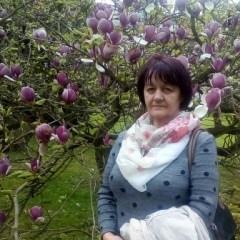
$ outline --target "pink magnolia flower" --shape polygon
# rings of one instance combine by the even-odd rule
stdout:
[[[198,17],[202,10],[200,6],[198,5],[193,5],[195,6],[191,7],[191,11],[190,9],[191,15],[193,15],[194,17]]]
[[[104,145],[107,147],[109,146],[112,140],[111,138],[110,140],[110,136],[106,133],[106,134],[103,140]]]
[[[0,78],[3,78],[6,74],[6,76],[10,76],[11,73],[10,70],[5,64],[1,63],[0,64]]]
[[[219,40],[218,38],[217,45],[219,50],[221,50],[224,46],[225,42],[224,38],[220,38]]]
[[[231,25],[232,29],[235,29],[239,22],[239,16],[237,15],[233,16],[232,15],[231,21]]]
[[[125,6],[128,7],[132,6],[132,5],[134,1],[135,0],[123,0]]]
[[[197,93],[199,85],[197,84],[195,84],[192,89],[192,94],[193,96]]]
[[[214,38],[218,33],[219,24],[216,22],[210,22],[206,24],[205,27],[204,32],[208,37],[210,40],[213,36]]]
[[[224,68],[228,62],[228,60],[229,60],[227,56],[223,56],[225,57],[223,59],[219,58],[215,58],[212,60],[212,64],[211,64],[213,68],[216,72],[221,72]]]
[[[140,10],[141,6],[141,3],[136,3],[138,2],[134,3],[134,5],[133,6],[136,11]]]
[[[126,61],[130,63],[131,64],[135,64],[140,58],[142,54],[141,50],[139,49],[141,48],[135,47],[133,48],[129,49],[131,50],[126,50],[125,53],[125,57]]]
[[[62,94],[62,99],[65,104],[69,104],[73,103],[78,99],[78,95],[73,89],[68,88],[64,89],[64,90]]]
[[[78,90],[78,86],[77,83],[70,83],[67,85],[67,89],[71,89],[75,91],[77,94]]]
[[[207,113],[207,112],[211,112],[217,108],[220,105],[222,97],[223,97],[224,93],[223,89],[215,88],[214,88],[210,90],[205,94],[201,97],[202,102],[203,103],[199,105],[194,109],[194,113],[200,118],[204,117]]]
[[[165,26],[166,27],[163,27],[160,31],[160,33],[164,34],[164,37],[161,37],[160,42],[164,44],[169,42],[171,38],[171,33],[169,28]]]
[[[58,140],[61,144],[65,144],[68,141],[69,137],[69,133],[68,129],[64,126],[60,126],[56,129],[55,133],[57,138],[57,142]]]
[[[29,215],[32,221],[36,223],[37,222],[39,222],[44,221],[44,217],[42,217],[42,208],[39,206],[36,206],[32,207],[29,211]]]
[[[99,20],[98,24],[98,28],[105,36],[107,33],[111,33],[112,32],[114,28],[113,24],[111,20],[107,20],[102,18],[103,19]]]
[[[106,11],[100,10],[96,13],[96,16],[97,20],[103,19],[101,18],[107,19],[107,14],[104,12]]]
[[[187,4],[188,6],[189,0],[176,0],[175,3],[175,5],[177,8],[181,13],[185,11]]]
[[[55,57],[52,62],[52,64],[54,68],[58,68],[60,66],[60,62],[59,58]]]
[[[215,50],[214,45],[213,45],[210,43],[205,43],[202,45],[202,49],[205,54],[209,54],[213,55],[215,52]]]
[[[181,40],[185,39],[187,36],[189,32],[188,30],[183,27],[181,27],[177,29],[176,32],[177,37]]]
[[[22,74],[21,69],[19,66],[11,66],[10,68],[10,72],[12,77],[17,80],[21,75]]]
[[[211,82],[211,86],[212,84],[213,88],[217,88],[222,89],[226,86],[226,82],[227,80],[225,76],[225,75],[219,73],[215,73],[217,74],[214,74],[212,79]]]
[[[100,54],[102,58],[106,60],[110,60],[113,56],[115,54],[116,54],[120,47],[121,46],[116,45],[112,45],[104,43],[103,43],[99,46],[100,52]]]
[[[120,44],[122,39],[122,35],[121,32],[117,31],[114,31],[109,34],[109,38],[111,42],[112,45],[118,45]]]
[[[94,35],[95,34],[97,33],[98,21],[95,17],[90,17],[92,18],[87,18],[86,22],[88,27],[90,27],[92,30]]]
[[[166,27],[171,28],[169,27],[173,24],[172,23],[171,19],[169,19],[163,22],[163,26]]]
[[[206,98],[205,98],[207,106],[209,110],[209,111],[213,111],[214,109],[218,107],[221,102],[221,96],[222,94],[220,89],[218,88],[214,88],[210,90],[209,90],[207,94],[206,93]]]
[[[34,40],[38,43],[41,43],[45,41],[47,37],[47,33],[44,28],[40,28],[38,29],[33,31],[33,36]]]
[[[131,13],[129,17],[129,21],[132,26],[135,26],[136,24],[139,20],[139,14],[137,13]]]
[[[61,73],[58,73],[56,78],[59,85],[62,86],[66,86],[68,84],[68,80],[67,75],[63,72],[59,72]]]
[[[10,172],[11,168],[9,161],[9,160],[8,156],[6,156],[1,159],[0,160],[0,177],[3,177],[8,176],[6,175]]]
[[[3,225],[4,224],[6,220],[6,216],[5,212],[1,211],[0,212],[0,225]]]
[[[69,53],[71,52],[71,48],[69,46],[65,45],[61,45],[60,47],[60,51],[63,56],[65,56]]]
[[[28,87],[22,87],[21,92],[21,98],[24,102],[29,103],[30,103],[34,102],[35,98],[35,93],[33,89],[33,88],[26,86]]]
[[[105,87],[107,84],[107,80],[106,76],[101,73],[99,73],[98,76],[99,81],[99,85],[102,87]]]
[[[6,34],[6,32],[2,29],[0,29],[0,40],[4,38],[5,38]]]
[[[51,135],[53,131],[52,127],[48,124],[44,123],[36,127],[35,132],[36,136],[39,140],[40,142],[44,143],[48,143],[50,141]]]
[[[149,44],[153,42],[153,41],[157,39],[155,38],[154,38],[157,34],[157,30],[155,26],[151,25],[149,26],[147,26],[144,31],[145,35],[144,38]]]
[[[122,12],[119,17],[119,20],[122,27],[125,28],[129,23],[129,18],[126,14],[125,12]]]
[[[36,158],[32,158],[30,163],[26,163],[26,164],[29,168],[30,172],[34,174],[37,173],[37,172],[39,168],[39,160]]]
[[[188,68],[189,62],[188,58],[184,56],[180,55],[182,56],[179,56],[175,59],[177,59],[187,68]]]
[[[1,16],[3,18],[7,17],[8,13],[6,9],[2,9]]]

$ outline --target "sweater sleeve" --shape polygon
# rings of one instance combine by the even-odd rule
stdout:
[[[217,156],[216,143],[214,137],[210,133],[206,132],[202,132],[199,136],[197,142],[194,158],[191,170],[191,177],[190,188],[191,190],[189,207],[194,211],[202,218],[205,224],[208,229],[214,218],[216,210],[218,199],[218,190],[219,178]]]
[[[121,146],[121,143],[125,133],[125,131],[120,133],[115,143],[110,152],[108,160],[104,170],[102,183],[99,189],[97,196],[98,222],[100,229],[101,235],[102,235],[107,232],[111,232],[116,234],[120,231],[118,231],[117,222],[117,211],[115,199],[109,185],[109,179],[113,166],[115,165],[117,156]]]

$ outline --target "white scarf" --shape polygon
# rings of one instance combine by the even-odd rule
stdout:
[[[148,113],[146,113],[139,118],[126,133],[122,142],[122,145],[116,161],[123,176],[134,188],[141,192],[146,191],[147,189],[146,183],[153,178],[165,168],[174,160],[179,156],[188,143],[190,134],[192,130],[200,125],[200,120],[192,114],[187,112],[182,112],[174,119],[162,127],[158,128],[150,124],[150,118]]]

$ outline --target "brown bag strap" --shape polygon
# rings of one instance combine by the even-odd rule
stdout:
[[[192,164],[194,159],[194,154],[196,146],[196,144],[198,137],[199,136],[201,132],[205,131],[204,129],[200,128],[195,128],[192,132],[190,138],[188,152],[188,157],[189,167],[189,171],[191,171]]]
[[[191,172],[191,168],[193,163],[194,158],[194,154],[196,146],[197,140],[201,132],[205,131],[205,130],[201,128],[197,128],[193,130],[191,136],[190,136],[188,152],[188,158],[189,168],[189,172]],[[221,236],[219,234],[215,224],[212,224],[212,227],[216,235],[217,239],[217,240],[221,240]]]

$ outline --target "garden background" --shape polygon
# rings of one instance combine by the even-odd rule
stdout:
[[[240,49],[240,6],[238,2],[226,0],[177,0],[173,2],[166,0],[135,0],[113,1],[111,5],[87,0],[18,0],[1,0],[0,5],[0,205],[0,239],[70,239],[74,240],[100,239],[96,215],[96,194],[109,151],[119,132],[129,127],[141,112],[135,88],[136,80],[139,70],[149,56],[156,53],[176,57],[189,69],[192,78],[194,98],[188,108],[202,119],[202,125],[217,138],[219,165],[221,177],[220,189],[222,198],[229,206],[239,226],[240,222],[240,189],[239,185],[240,165],[239,153],[240,149],[240,71],[239,53]]]

